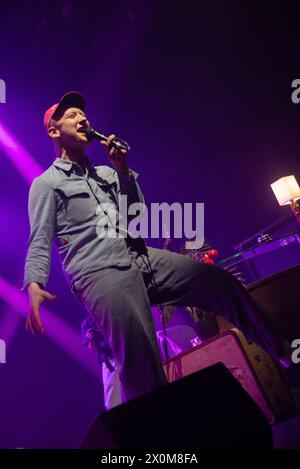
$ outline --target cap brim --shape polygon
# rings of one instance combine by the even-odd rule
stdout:
[[[84,96],[77,92],[68,92],[63,96],[59,102],[58,106],[54,113],[52,117],[53,118],[55,119],[55,115],[57,115],[61,110],[66,108],[67,107],[75,107],[80,109],[84,111],[85,109],[85,101]]]

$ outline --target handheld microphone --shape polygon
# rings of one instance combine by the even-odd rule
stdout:
[[[89,139],[97,139],[101,141],[108,141],[108,137],[105,136],[91,127],[90,127],[86,129],[85,130],[85,134],[86,133]],[[116,138],[110,142],[110,145],[114,146],[116,149],[128,151],[130,150],[130,147],[127,142],[121,139],[117,138]]]

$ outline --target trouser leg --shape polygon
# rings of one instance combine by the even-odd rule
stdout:
[[[123,392],[126,400],[133,399],[166,383],[166,379],[163,371],[148,297],[142,274],[134,263],[130,268],[122,269],[106,269],[90,275],[81,282],[80,286],[77,290],[82,302],[92,316],[97,326],[101,331],[107,344],[112,350],[114,358],[120,365],[119,374]]]
[[[201,263],[197,260],[164,250],[148,248],[148,259],[149,269],[143,268],[149,297],[151,304],[169,304],[199,307],[223,316],[238,328],[244,332],[247,337],[255,342],[270,354],[276,357],[281,356],[284,335],[282,326],[275,316],[254,301],[243,286],[233,275],[217,266]]]
[[[103,362],[102,367],[103,386],[104,394],[104,403],[107,410],[108,410],[122,403],[122,395],[120,379],[119,374],[119,370],[120,366],[114,358],[110,358],[110,362],[114,368],[114,371],[109,370]]]

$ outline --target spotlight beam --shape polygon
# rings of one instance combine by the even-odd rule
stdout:
[[[40,175],[44,170],[34,159],[27,151],[18,140],[0,121],[0,146],[21,175],[25,179],[28,184],[31,184],[32,180],[36,177]]]
[[[45,327],[45,335],[47,336],[60,347],[63,351],[67,353],[81,365],[91,374],[99,380],[100,373],[99,364],[93,360],[92,354],[82,345],[82,340],[80,332],[55,315],[45,307],[40,308],[41,313]],[[29,305],[27,294],[22,293],[4,279],[5,278],[0,277],[0,297],[13,309],[19,314],[25,317],[28,315]]]

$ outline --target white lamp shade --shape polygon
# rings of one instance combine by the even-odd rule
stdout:
[[[298,184],[294,175],[283,177],[271,184],[271,187],[278,201],[279,205],[286,205],[300,198],[300,188]]]

